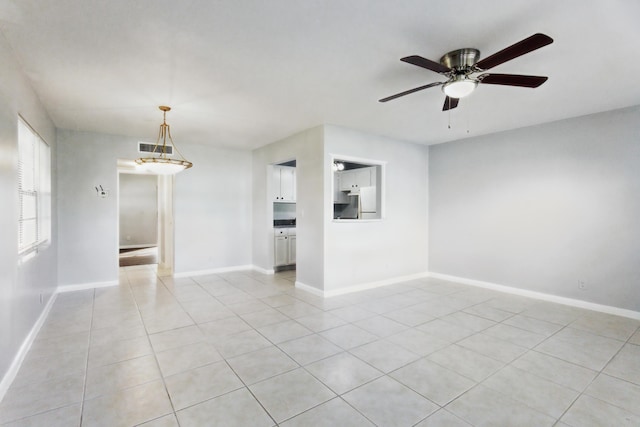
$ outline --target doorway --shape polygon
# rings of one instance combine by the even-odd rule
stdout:
[[[157,177],[153,175],[121,173],[119,181],[119,263],[120,267],[140,265],[158,264],[158,192]]]
[[[147,266],[157,270],[159,275],[171,275],[173,271],[174,258],[173,237],[173,176],[157,175],[137,170],[134,163],[129,160],[118,160],[118,239],[119,267]]]
[[[296,195],[297,191],[297,164],[295,159],[287,161],[269,165],[271,195],[268,210],[272,212],[273,230],[273,249],[273,272],[296,270],[297,261],[297,231],[296,227],[297,221]]]

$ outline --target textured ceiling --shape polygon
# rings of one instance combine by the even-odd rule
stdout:
[[[491,1],[377,0],[199,0],[55,0],[0,0],[0,29],[57,127],[125,135],[153,141],[161,121],[160,104],[173,106],[168,116],[176,143],[185,142],[251,149],[320,124],[335,124],[420,143],[431,144],[640,104],[640,86],[635,78],[640,71],[640,2],[636,0]],[[439,74],[398,61],[402,57],[415,54],[437,61],[445,52],[464,47],[478,48],[483,58],[539,31],[553,37],[555,43],[494,68],[493,72],[550,76],[548,81],[538,89],[482,85],[449,114],[441,111],[444,96],[437,86],[381,105],[377,99],[432,82],[444,80]]]

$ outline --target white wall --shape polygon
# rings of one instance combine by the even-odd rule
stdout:
[[[117,188],[117,158],[135,158],[137,139],[118,136],[58,129],[58,159],[59,253],[58,282],[60,286],[110,282],[118,279]],[[100,186],[109,191],[109,197],[99,198],[94,187]]]
[[[138,158],[137,138],[58,129],[59,153],[58,163],[60,255],[58,275],[60,285],[76,285],[116,281],[118,276],[117,189],[117,158]],[[251,260],[250,207],[251,190],[250,177],[251,152],[217,149],[177,141],[183,154],[194,163],[194,167],[175,176],[175,272],[179,273],[250,264]],[[98,184],[111,191],[108,198],[98,198],[94,188]]]
[[[343,291],[350,287],[360,286],[428,272],[428,218],[428,147],[335,126],[325,126],[323,171],[324,191],[323,203],[325,234],[324,245],[325,260],[324,269],[324,291],[329,293]],[[331,155],[342,157],[353,157],[387,162],[385,169],[386,208],[383,220],[354,222],[333,221],[333,205]]]
[[[158,218],[157,175],[120,173],[119,178],[119,248],[139,246],[154,246],[158,244]]]
[[[444,144],[430,147],[430,271],[633,310],[640,310],[640,168],[640,106]],[[585,281],[585,290],[579,289],[579,281]]]
[[[211,269],[251,265],[251,247],[252,243],[251,222],[252,203],[251,162],[251,152],[247,150],[216,149],[204,146],[193,146],[183,149],[181,143],[179,147],[187,159],[195,163],[193,168],[176,175],[174,195],[175,229],[175,273],[185,273]]]
[[[273,269],[274,260],[273,255],[273,211],[270,185],[272,175],[269,168],[271,165],[294,159],[296,160],[296,179],[297,239],[296,248],[297,254],[296,277],[297,281],[321,290],[323,285],[323,208],[323,172],[322,167],[323,127],[315,127],[253,151],[253,264],[267,270]]]
[[[56,288],[57,249],[56,210],[55,160],[56,156],[56,146],[55,129],[47,114],[23,73],[4,37],[0,31],[0,62],[1,66],[0,91],[0,201],[1,205],[0,212],[0,379],[4,378],[17,352],[37,320]],[[18,220],[19,208],[17,192],[17,125],[19,113],[40,135],[51,146],[52,164],[52,240],[51,245],[26,262],[19,265],[17,253],[18,241]],[[2,396],[2,387],[0,387],[0,399]]]

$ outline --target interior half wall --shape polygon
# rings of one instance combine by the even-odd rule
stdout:
[[[325,237],[324,243],[325,257],[324,291],[326,295],[343,293],[426,274],[428,270],[428,147],[342,127],[329,125],[325,127],[324,148],[324,203]],[[333,219],[332,156],[352,158],[383,162],[384,211],[382,219],[341,221]]]

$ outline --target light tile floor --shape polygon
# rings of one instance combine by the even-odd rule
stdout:
[[[295,271],[268,276],[251,271],[177,279],[157,276],[150,265],[120,269],[120,286],[60,294],[10,389],[0,404],[0,423],[4,426],[325,426],[640,426],[640,340],[639,321],[432,279],[423,279],[325,300],[294,288]]]

